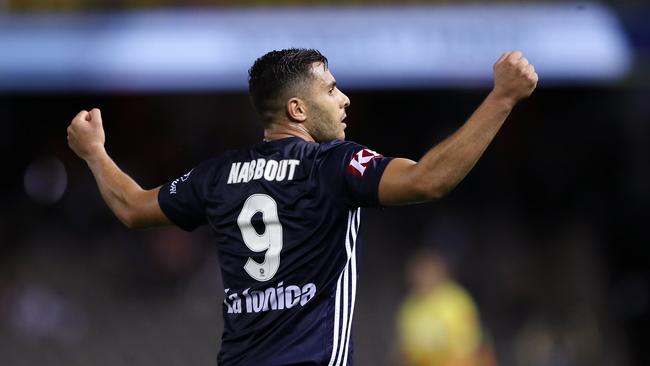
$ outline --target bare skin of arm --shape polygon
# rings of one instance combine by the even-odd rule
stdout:
[[[94,109],[89,111],[80,111],[70,124],[67,130],[68,134],[68,143],[72,150],[87,163],[94,176],[103,199],[122,223],[130,228],[142,228],[172,224],[159,207],[157,197],[160,187],[149,190],[145,190],[119,168],[107,153],[104,146],[105,138],[100,110]]]
[[[379,199],[385,205],[396,205],[427,201],[442,197],[459,183],[473,167],[494,137],[516,103],[531,94],[537,84],[537,73],[520,52],[503,53],[494,66],[495,86],[491,93],[463,126],[452,135],[433,148],[417,162],[406,159],[394,159],[387,167],[382,177],[379,188]],[[104,146],[105,138],[100,109],[93,109],[89,112],[83,110],[73,119],[68,128],[68,143],[72,150],[87,163],[94,176],[103,199],[118,218],[129,228],[142,228],[172,224],[160,208],[157,198],[160,187],[149,190],[145,190],[119,168],[107,153]],[[289,131],[287,135],[293,135],[309,139],[294,131]]]
[[[390,162],[383,175],[379,187],[379,199],[383,205],[399,205],[439,199],[453,189],[471,170],[491,142],[517,102],[529,96],[537,85],[538,77],[533,66],[519,51],[503,53],[494,65],[494,88],[472,115],[457,131],[430,150],[417,162],[407,159],[398,158]]]

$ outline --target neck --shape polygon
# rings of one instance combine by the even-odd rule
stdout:
[[[315,141],[303,124],[289,121],[282,121],[271,123],[264,131],[264,141],[271,141],[291,137],[297,137],[302,139],[306,141],[314,142]]]

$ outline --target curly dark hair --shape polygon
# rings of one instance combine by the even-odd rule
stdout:
[[[293,91],[304,81],[312,77],[311,65],[316,62],[321,62],[326,69],[328,65],[328,59],[317,50],[300,48],[292,48],[281,50],[276,50],[269,52],[257,59],[249,70],[249,94],[254,106],[262,118],[265,125],[269,124],[277,114],[283,109],[287,92]]]

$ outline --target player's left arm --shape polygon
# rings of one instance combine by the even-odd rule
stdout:
[[[398,205],[439,199],[455,187],[471,170],[495,136],[516,103],[531,94],[537,85],[538,77],[533,67],[519,51],[503,53],[494,65],[494,88],[466,122],[457,131],[430,150],[417,162],[407,159],[393,159],[387,166],[379,183],[379,202],[384,205]]]
[[[172,224],[161,209],[158,200],[158,194],[160,187],[148,190],[143,188],[119,168],[106,151],[104,146],[105,138],[100,110],[93,108],[90,112],[86,111],[80,111],[70,124],[67,130],[68,134],[68,144],[75,153],[86,162],[93,174],[102,197],[108,206],[123,224],[130,228],[144,228]]]

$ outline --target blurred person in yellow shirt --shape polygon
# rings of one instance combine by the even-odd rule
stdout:
[[[452,279],[445,258],[437,252],[427,247],[416,252],[407,267],[407,278],[409,286],[409,292],[399,309],[397,322],[400,365],[409,366],[490,366],[495,364],[491,350],[483,340],[478,310],[472,298],[466,290]]]

